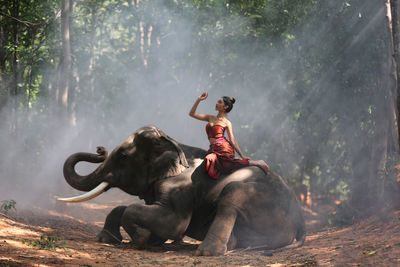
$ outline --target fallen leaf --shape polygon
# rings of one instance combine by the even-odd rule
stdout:
[[[370,252],[366,251],[365,250],[364,254],[369,255],[373,255],[377,252],[375,251],[368,251]]]

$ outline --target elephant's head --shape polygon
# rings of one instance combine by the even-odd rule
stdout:
[[[98,147],[98,154],[84,153],[76,153],[70,156],[66,161],[64,165],[64,177],[69,184],[76,189],[83,191],[91,191],[81,196],[70,198],[58,198],[62,201],[73,202],[84,201],[92,198],[100,194],[110,187],[117,187],[130,194],[144,198],[145,194],[151,189],[154,182],[167,177],[175,176],[183,172],[188,165],[184,152],[178,143],[156,127],[151,126],[139,129],[134,133],[124,142],[112,151],[108,157],[105,148]],[[102,162],[100,166],[93,172],[85,176],[81,176],[75,172],[75,166],[79,161],[84,161],[96,163]]]

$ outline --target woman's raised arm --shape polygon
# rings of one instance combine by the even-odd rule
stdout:
[[[201,101],[205,100],[208,96],[208,94],[206,93],[202,93],[204,94],[200,95],[192,107],[189,113],[189,117],[190,116],[199,120],[208,121],[210,116],[206,114],[200,114],[196,112],[198,106]]]

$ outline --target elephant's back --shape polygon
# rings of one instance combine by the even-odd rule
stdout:
[[[192,176],[194,188],[194,207],[192,215],[192,219],[186,234],[191,237],[200,240],[204,238],[215,216],[218,202],[222,191],[230,184],[240,182],[244,183],[243,187],[252,187],[251,192],[239,215],[237,225],[238,227],[243,221],[242,229],[244,234],[242,238],[245,244],[247,242],[245,236],[253,236],[248,241],[254,242],[253,238],[257,238],[258,227],[262,229],[263,242],[265,242],[264,238],[280,227],[291,229],[288,233],[288,240],[293,238],[294,234],[293,230],[296,223],[291,213],[298,213],[297,208],[298,204],[294,193],[280,176],[272,172],[268,176],[260,168],[253,166],[242,168],[229,175],[223,175],[217,180],[211,178],[205,173],[203,163],[195,171]],[[270,216],[275,217],[272,221]],[[275,229],[270,232],[271,229]]]
[[[270,179],[260,168],[252,166],[239,169],[232,173],[227,175],[221,175],[219,179],[214,179],[207,177],[208,178],[206,183],[208,188],[207,193],[205,197],[207,200],[212,202],[216,201],[218,197],[224,188],[229,184],[233,182],[254,183],[261,183],[259,184],[272,183],[268,180]]]

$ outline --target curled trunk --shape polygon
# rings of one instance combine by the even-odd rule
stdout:
[[[94,163],[100,163],[104,161],[107,157],[107,153],[96,154],[80,152],[71,155],[65,162],[63,170],[64,176],[69,185],[78,190],[83,191],[90,191],[104,181],[105,174],[103,173],[104,165],[105,164],[101,164],[96,170],[91,173],[87,175],[79,175],[75,170],[75,166],[78,162],[83,161]]]

